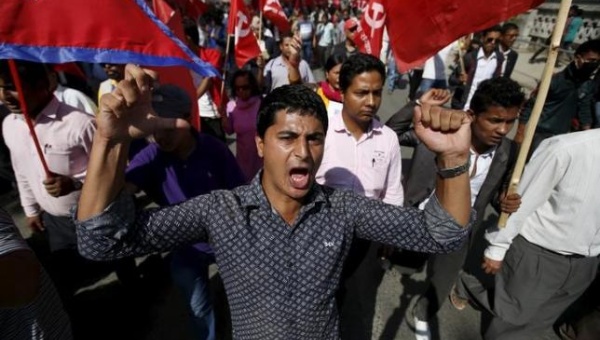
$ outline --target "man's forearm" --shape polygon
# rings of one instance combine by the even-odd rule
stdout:
[[[129,147],[129,142],[115,143],[96,137],[94,141],[88,165],[86,178],[79,201],[77,216],[77,220],[85,220],[104,211],[117,196],[124,186],[125,182],[125,172]]]
[[[460,225],[465,226],[469,223],[471,208],[471,196],[468,170],[455,177],[445,179],[438,175],[436,183],[436,195],[440,203],[444,208]],[[447,169],[457,167],[467,163],[469,155],[459,155],[450,157],[438,156],[437,165],[439,169]]]

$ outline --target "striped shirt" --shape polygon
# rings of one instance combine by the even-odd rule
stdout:
[[[67,315],[64,311],[60,300],[46,272],[42,269],[39,292],[35,299],[29,304],[16,308],[3,308],[0,304],[0,339],[21,340],[55,340],[72,339],[70,324]],[[7,212],[0,208],[0,258],[7,256],[16,251],[29,249],[25,241],[21,236]],[[14,280],[15,278],[7,277],[3,274],[1,280]]]

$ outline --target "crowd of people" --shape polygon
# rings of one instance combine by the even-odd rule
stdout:
[[[0,60],[0,94],[2,127],[0,174],[7,190],[16,189],[30,231],[45,238],[50,251],[49,259],[36,259],[6,212],[0,210],[0,339],[71,339],[72,302],[77,290],[73,276],[83,271],[114,270],[123,286],[136,288],[142,278],[134,258],[167,252],[172,282],[183,297],[194,339],[216,339],[216,320],[209,284],[209,266],[216,262],[226,293],[234,339],[340,339],[339,312],[352,296],[345,287],[372,247],[381,247],[382,257],[426,255],[426,286],[407,313],[416,340],[432,339],[430,323],[447,299],[459,311],[471,304],[492,318],[481,327],[484,339],[529,339],[556,324],[563,339],[599,339],[600,307],[597,274],[600,250],[600,213],[594,207],[600,185],[600,149],[595,148],[600,142],[600,40],[590,40],[576,47],[572,61],[553,76],[518,192],[506,192],[537,94],[527,97],[521,86],[511,78],[519,55],[513,47],[520,28],[510,21],[469,35],[447,45],[410,74],[409,102],[383,123],[378,115],[385,89],[393,93],[400,77],[388,41],[378,57],[359,52],[353,40],[362,13],[354,8],[297,9],[284,3],[292,31],[282,32],[255,13],[250,23],[262,53],[241,68],[225,53],[227,8],[214,8],[197,19],[184,16],[182,24],[189,49],[226,75],[222,77],[203,77],[190,71],[194,94],[161,80],[159,72],[131,64],[73,64],[69,66],[16,61],[22,88],[19,94],[7,61]],[[505,229],[485,228],[485,211],[490,206],[511,216]],[[415,148],[408,169],[403,169],[401,146]],[[156,207],[137,207],[142,192]],[[24,116],[25,107],[38,139],[33,139]],[[325,76],[318,83],[315,70],[322,69]],[[508,138],[514,126],[517,136]],[[235,137],[234,149],[227,144]]]

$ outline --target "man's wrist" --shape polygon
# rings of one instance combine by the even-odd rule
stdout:
[[[468,153],[459,153],[457,154],[438,154],[436,157],[436,162],[438,169],[442,170],[443,169],[449,169],[458,167],[462,166],[468,162],[470,157]]]

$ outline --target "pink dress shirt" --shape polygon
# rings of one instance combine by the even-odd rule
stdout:
[[[263,160],[258,155],[255,139],[256,133],[256,125],[257,115],[261,102],[261,96],[255,96],[246,101],[238,100],[231,100],[227,106],[227,111],[229,123],[225,131],[229,134],[236,133],[236,159],[246,178],[249,183],[263,166]]]
[[[317,182],[334,188],[350,190],[370,198],[379,199],[389,204],[402,205],[404,196],[401,180],[402,172],[400,148],[397,136],[389,127],[382,125],[379,121],[374,119],[368,132],[362,135],[357,141],[346,128],[343,119],[343,113],[331,117],[325,144],[325,150],[322,163],[317,173]]]
[[[81,180],[85,177],[93,136],[96,129],[93,117],[70,106],[60,103],[55,97],[42,111],[35,120],[35,129],[47,163],[51,172]],[[53,215],[60,216],[68,216],[70,208],[77,203],[81,191],[75,191],[67,195],[57,198],[50,196],[44,188],[43,181],[46,176],[23,116],[18,114],[10,114],[4,121],[2,129],[6,143],[10,151],[12,164],[16,177],[22,206],[27,216],[36,216],[43,210]]]

